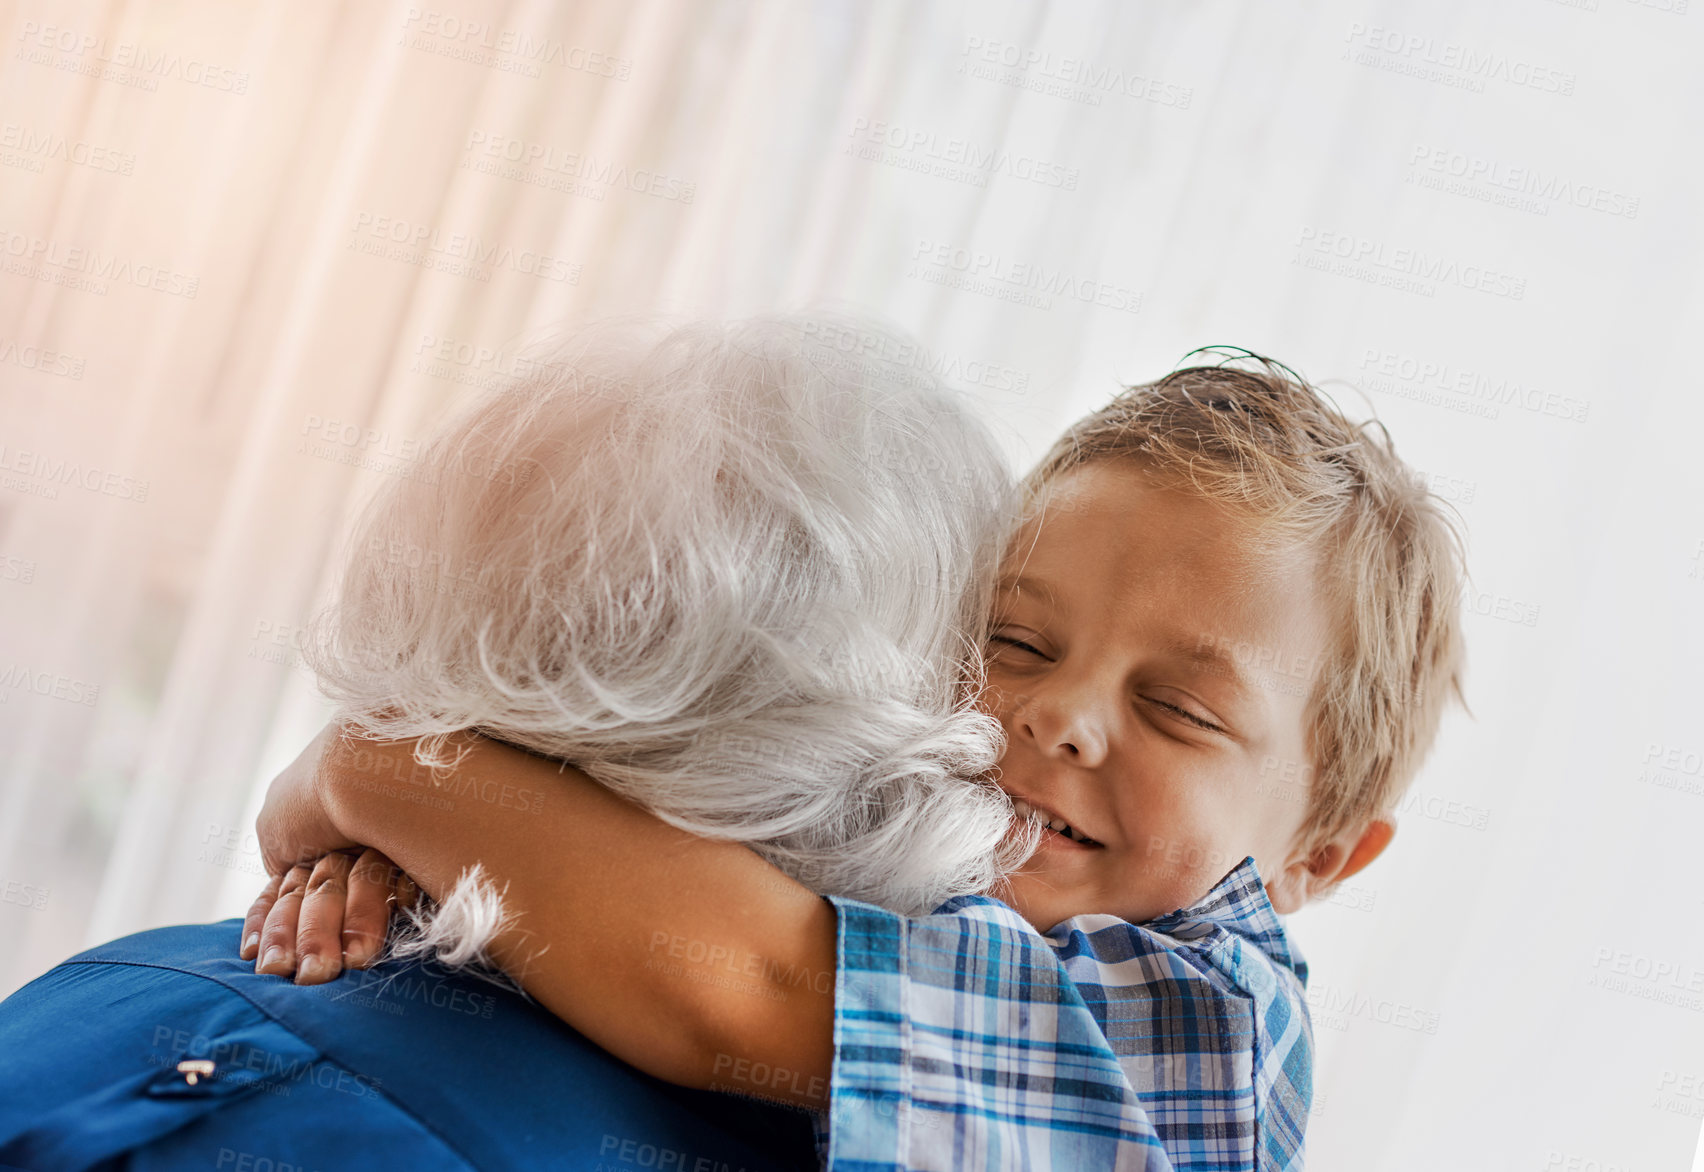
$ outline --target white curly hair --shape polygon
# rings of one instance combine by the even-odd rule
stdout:
[[[810,888],[917,914],[954,895],[987,891],[1034,848],[1035,833],[988,778],[1003,745],[1000,724],[975,706],[992,579],[1019,504],[1009,467],[968,404],[912,361],[917,346],[893,330],[852,316],[767,316],[730,323],[607,322],[580,332],[453,417],[417,462],[421,474],[388,483],[359,521],[336,604],[317,619],[308,654],[342,721],[374,738],[423,738],[418,760],[440,767],[447,734],[469,729],[571,764],[681,829],[746,845]],[[422,916],[408,948],[457,965],[477,959],[503,919],[499,892],[475,871]]]

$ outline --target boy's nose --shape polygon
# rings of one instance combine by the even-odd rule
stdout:
[[[1107,757],[1107,739],[1105,730],[1090,705],[1071,702],[1069,697],[1036,697],[1019,712],[1018,728],[1045,756],[1087,768],[1098,767]]]

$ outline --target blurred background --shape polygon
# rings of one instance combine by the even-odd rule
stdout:
[[[976,393],[1020,469],[1071,419],[1210,342],[1247,346],[1290,362],[1359,416],[1375,412],[1466,521],[1471,557],[1469,714],[1452,713],[1385,858],[1291,925],[1308,960],[1319,1057],[1309,1166],[1320,1170],[1551,1169],[1600,1172],[1690,1167],[1704,1113],[1704,467],[1695,343],[1704,325],[1703,13],[1687,0],[1350,0],[1031,4],[557,0],[34,2],[0,5],[0,965],[2,995],[84,946],[151,926],[238,914],[263,880],[251,827],[263,787],[326,717],[294,647],[353,509],[384,477],[409,474],[421,439],[446,407],[515,370],[520,345],[558,323],[623,312],[730,315],[828,302],[883,314],[922,339],[913,361]]]

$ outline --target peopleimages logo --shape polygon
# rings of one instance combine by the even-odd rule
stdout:
[[[1653,742],[1647,745],[1640,780],[1657,787],[1696,795],[1704,794],[1704,753],[1697,749]]]
[[[1381,26],[1351,22],[1345,40],[1350,44],[1345,56],[1360,64],[1482,93],[1487,81],[1495,81],[1563,96],[1573,96],[1576,79],[1574,74],[1508,55]]]
[[[480,452],[432,452],[421,439],[308,413],[301,429],[296,451],[322,459],[432,483],[445,475],[454,475],[518,486],[527,483],[539,468],[535,460],[499,462]]]
[[[1640,197],[1594,184],[1582,183],[1531,166],[1514,164],[1446,148],[1417,143],[1411,148],[1409,162],[1420,176],[1418,184],[1499,203],[1504,195],[1528,197],[1540,202],[1529,207],[1511,200],[1508,205],[1548,215],[1548,204],[1564,205],[1627,219],[1637,218],[1640,207]],[[1458,187],[1441,186],[1446,181],[1457,181]]]
[[[695,199],[697,183],[658,170],[634,167],[581,152],[486,131],[473,130],[465,147],[462,168],[600,200],[608,190],[622,190],[689,205]]]
[[[1450,362],[1426,359],[1410,354],[1371,347],[1364,349],[1361,364],[1367,389],[1412,398],[1420,397],[1459,409],[1480,408],[1487,418],[1497,418],[1501,407],[1511,407],[1568,421],[1586,423],[1591,402],[1544,389],[1504,376],[1495,376]],[[1400,384],[1414,389],[1406,393]]]
[[[108,68],[125,72],[110,79],[148,83],[140,88],[155,90],[161,77],[239,95],[247,93],[250,73],[214,65],[179,52],[150,48],[124,39],[109,44],[106,38],[55,25],[25,20],[17,37],[21,44],[17,55],[20,59],[97,76],[106,75]],[[83,65],[76,60],[86,55],[93,57],[94,65]],[[62,54],[56,61],[54,53]]]
[[[991,147],[958,135],[943,135],[930,128],[858,117],[854,121],[845,153],[863,160],[880,163],[937,177],[967,182],[974,186],[984,186],[989,176],[1004,176],[1068,191],[1077,191],[1080,173],[1077,168],[1000,147]]]
[[[97,170],[128,176],[133,173],[136,159],[133,154],[48,132],[39,132],[31,128],[8,122],[0,125],[0,149],[9,154],[0,154],[0,162],[6,162],[11,151],[38,164],[27,169],[40,170],[39,161],[63,161]]]
[[[0,887],[0,903],[29,908],[33,910],[42,910],[46,907],[51,889],[28,884],[15,880],[6,880]]]
[[[1437,1011],[1390,998],[1372,997],[1360,992],[1332,986],[1315,981],[1307,985],[1307,1001],[1315,1026],[1345,1031],[1354,1019],[1433,1036],[1438,1032],[1441,1017]]]
[[[106,280],[193,299],[198,293],[199,277],[178,271],[172,265],[140,263],[113,253],[78,245],[67,246],[56,240],[43,239],[28,233],[0,229],[0,261],[7,272],[104,295],[107,291]]]
[[[1480,265],[1465,262],[1420,248],[1388,246],[1385,242],[1349,233],[1303,225],[1295,242],[1297,264],[1432,297],[1437,285],[1449,285],[1468,290],[1522,301],[1527,287],[1526,279]]]
[[[15,555],[0,555],[0,581],[13,581],[25,586],[34,583],[38,565],[31,559]]]
[[[1193,88],[1159,80],[1138,71],[1103,65],[1079,56],[1061,54],[1035,47],[970,35],[965,39],[959,73],[983,80],[993,81],[1098,107],[1103,94],[1114,94],[1182,110],[1191,106]]]
[[[908,276],[1042,309],[1052,309],[1054,298],[1136,314],[1141,311],[1142,293],[1112,282],[1096,281],[1042,264],[1017,261],[997,253],[959,247],[943,242],[922,238],[914,244]]]
[[[401,218],[362,211],[356,215],[349,246],[352,251],[484,281],[489,280],[491,270],[496,269],[567,284],[577,284],[581,273],[581,264],[534,249],[486,242],[471,233],[447,231],[432,225],[414,223]]]
[[[86,366],[86,357],[19,342],[15,339],[0,337],[0,363],[15,365],[24,369],[73,380],[81,380]]]
[[[534,77],[542,76],[541,64],[551,64],[600,77],[626,81],[631,75],[633,61],[618,56],[573,45],[556,38],[535,35],[523,29],[496,29],[487,22],[467,19],[435,10],[412,6],[407,10],[400,46]]]
[[[16,449],[0,443],[0,486],[56,500],[60,486],[76,487],[116,498],[146,502],[151,482],[85,465],[79,461]]]
[[[5,703],[15,690],[92,707],[97,702],[100,691],[99,685],[47,671],[35,670],[25,665],[13,663],[0,668],[0,703]]]
[[[993,390],[1021,392],[1028,388],[1031,376],[1027,371],[942,351],[932,351],[917,341],[897,339],[884,333],[867,331],[843,323],[810,321],[806,323],[804,334],[812,341],[812,359],[834,363],[838,358],[843,369],[862,370],[866,362],[874,365],[868,369],[883,368],[915,371],[925,379],[937,378],[955,385],[974,385]]]

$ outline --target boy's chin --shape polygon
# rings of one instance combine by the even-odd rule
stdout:
[[[1090,877],[1072,873],[1076,868],[1049,866],[1049,853],[1043,848],[1020,871],[1009,878],[999,897],[1040,931],[1045,932],[1056,925],[1077,915],[1096,913],[1122,915],[1118,909],[1101,905],[1113,902],[1097,894],[1099,887]]]
[[[1197,903],[1206,891],[1194,892],[1192,887],[1159,881],[1149,884],[1124,882],[1104,883],[1083,864],[1090,862],[1083,857],[1087,852],[1076,850],[1067,855],[1042,849],[1017,873],[1008,878],[998,896],[1042,932],[1076,916],[1094,914],[1109,915],[1140,924]],[[1105,894],[1116,889],[1117,896]]]

